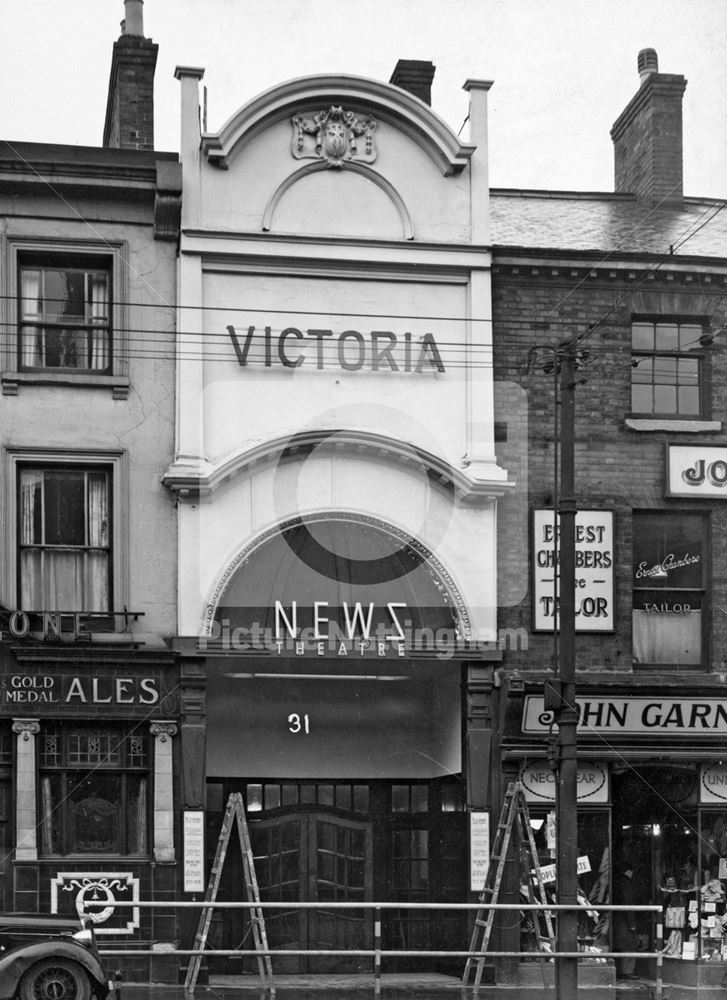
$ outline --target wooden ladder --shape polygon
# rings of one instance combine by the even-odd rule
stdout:
[[[228,799],[204,903],[213,904],[216,900],[233,825],[236,821],[241,847],[244,878],[248,900],[260,904],[260,894],[255,872],[254,861],[242,795],[241,793],[232,793]],[[268,947],[262,908],[253,905],[250,910],[250,919],[261,983],[266,988],[272,986],[273,978],[272,967]],[[195,953],[190,960],[184,986],[185,996],[193,996],[211,923],[214,907],[210,905],[202,908],[194,946]]]
[[[519,782],[509,782],[505,795],[484,885],[478,900],[483,904],[494,904],[498,901],[513,828],[516,822],[521,845],[527,844],[525,853],[529,853],[525,875],[529,903],[547,904],[545,890],[523,785]],[[494,908],[488,907],[477,911],[467,960],[462,981],[463,987],[468,987],[473,973],[474,977],[471,984],[476,992],[480,986],[488,947],[496,912]],[[543,952],[539,921],[540,914],[543,913],[551,951],[554,943],[554,933],[551,915],[548,910],[532,911],[537,951],[547,957],[547,952]],[[533,890],[533,881],[537,887],[537,894]]]

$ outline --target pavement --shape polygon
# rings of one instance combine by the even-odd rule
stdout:
[[[376,995],[374,976],[369,974],[337,976],[275,976],[273,989],[263,987],[256,976],[215,976],[210,983],[196,986],[193,995],[194,1000],[303,1000],[412,1000],[452,1000],[456,997],[472,1000],[473,988],[464,988],[459,978],[433,974],[385,974],[381,976],[380,993]],[[655,994],[653,981],[636,979],[616,982],[607,989],[588,989],[589,997],[616,1000],[653,1000]],[[183,987],[157,984],[121,983],[119,1000],[188,1000]],[[554,1000],[554,990],[525,988],[521,986],[489,985],[482,984],[476,996],[478,1000]]]

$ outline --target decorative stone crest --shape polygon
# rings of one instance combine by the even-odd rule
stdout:
[[[351,110],[344,110],[342,106],[332,106],[327,110],[322,110],[316,113],[302,113],[292,117],[293,130],[292,153],[296,159],[319,159],[327,161],[331,167],[341,167],[346,160],[373,164],[377,155],[374,139],[377,122],[370,116],[362,116]]]
[[[139,928],[141,911],[136,907],[119,907],[117,912],[116,901],[137,903],[139,899],[139,879],[130,872],[79,871],[75,872],[58,872],[55,878],[51,878],[51,912],[67,914],[72,910],[90,917],[97,935],[131,934]],[[64,898],[64,894],[69,894],[69,898]]]

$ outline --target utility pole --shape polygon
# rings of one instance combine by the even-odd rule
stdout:
[[[559,629],[559,671],[555,720],[558,727],[557,749],[556,822],[557,849],[556,882],[558,903],[576,907],[577,900],[577,721],[575,670],[575,524],[576,516],[575,481],[575,389],[576,343],[569,341],[559,350],[560,368],[560,432],[561,442],[559,504],[558,508],[559,604],[556,625]],[[577,1000],[578,958],[556,958],[556,995],[559,1000]],[[557,912],[557,951],[576,954],[578,913],[574,910]]]

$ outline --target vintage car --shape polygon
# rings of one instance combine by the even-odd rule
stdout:
[[[102,1000],[114,995],[114,988],[105,973],[97,950],[91,922],[88,918],[74,919],[64,916],[42,914],[0,913],[0,1000],[88,1000],[92,997]]]

